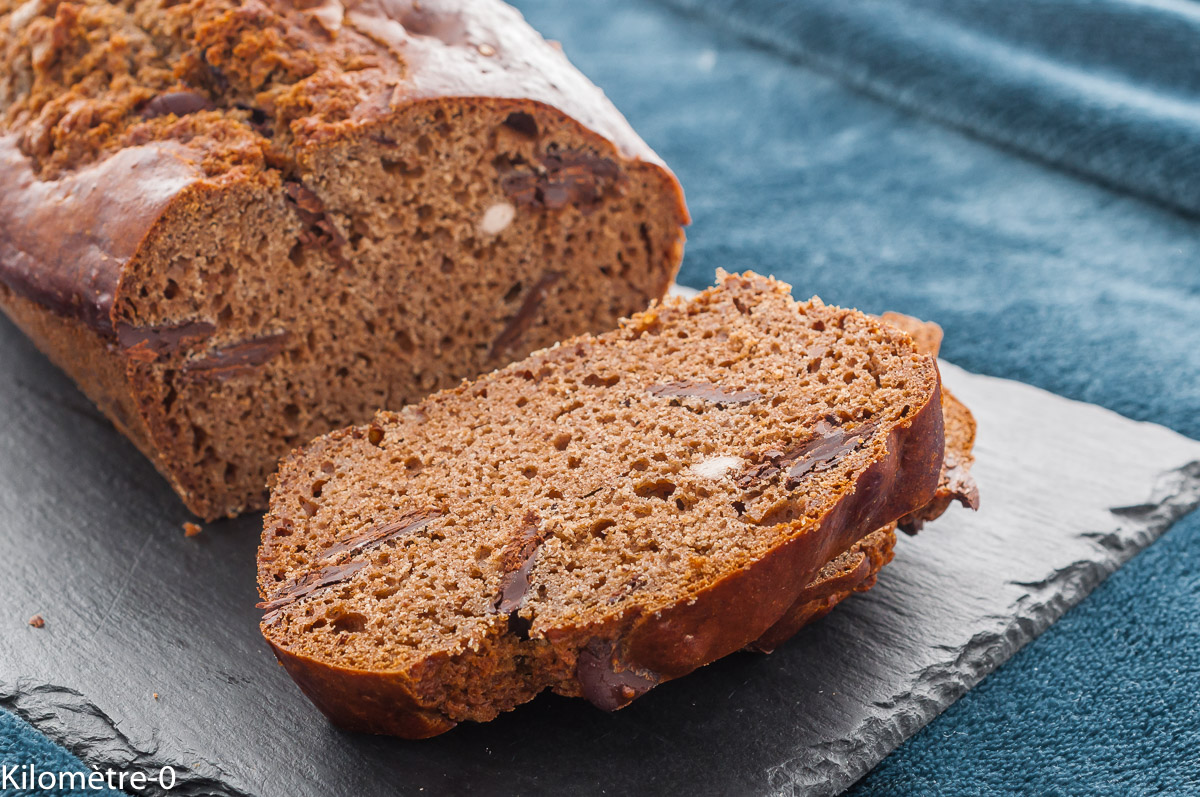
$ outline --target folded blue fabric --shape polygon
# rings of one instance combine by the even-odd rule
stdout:
[[[1186,211],[1200,214],[1200,5],[1187,0],[891,0],[668,0],[672,5],[695,12],[894,103],[1059,166]]]
[[[849,792],[850,797],[879,795],[964,797],[998,795],[1200,795],[1200,721],[1197,714],[1200,679],[1200,573],[1194,564],[1200,545],[1200,514],[1193,513],[1105,582],[1093,594],[873,770]]]
[[[118,793],[107,788],[90,789],[77,778],[58,780],[63,773],[80,773],[85,776],[91,774],[91,770],[66,750],[48,740],[23,721],[5,711],[0,711],[0,795],[15,797],[19,795],[56,795],[63,797],[119,797]]]

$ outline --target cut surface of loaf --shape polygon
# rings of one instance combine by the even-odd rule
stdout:
[[[907,336],[867,315],[813,302],[796,303],[782,283],[749,274],[719,276],[719,284],[690,301],[669,299],[603,335],[579,337],[396,413],[380,413],[372,423],[321,437],[283,461],[272,494],[257,565],[265,637],[300,687],[337,725],[417,738],[442,732],[461,720],[488,720],[546,690],[585,697],[603,709],[619,708],[651,687],[748,645],[781,621],[822,569],[865,537],[930,501],[936,493],[944,448],[938,371],[932,358],[918,353]]]
[[[870,534],[825,566],[799,597],[784,618],[748,647],[761,652],[770,652],[808,624],[826,615],[840,602],[855,592],[863,592],[874,587],[880,570],[893,559],[896,523]],[[937,491],[933,500],[901,519],[901,525],[907,533],[915,533],[924,523],[938,519],[955,499],[973,511],[979,507],[979,490],[969,470],[974,458],[975,420],[970,411],[942,385],[942,407],[945,442],[945,457]],[[932,357],[938,356],[943,333],[937,324],[894,312],[881,314],[881,319],[909,334],[917,350]]]
[[[505,364],[572,334],[606,329],[663,294],[680,262],[686,211],[675,179],[598,89],[500,0],[351,0],[296,4],[281,0],[41,4],[0,0],[0,239],[0,306],[152,460],[194,512],[208,518],[265,506],[265,483],[281,455],[306,440]]]

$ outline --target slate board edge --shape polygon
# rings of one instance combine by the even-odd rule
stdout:
[[[893,720],[875,720],[874,743],[866,743],[858,736],[833,740],[807,749],[769,772],[769,786],[771,793],[825,795],[839,793],[868,772],[881,759],[925,725],[1085,597],[1118,568],[1168,530],[1173,523],[1200,505],[1200,461],[1194,461],[1160,475],[1155,489],[1143,504],[1110,509],[1124,521],[1117,532],[1095,537],[1097,560],[1075,563],[1034,584],[1020,584],[1035,599],[1019,606],[991,632],[976,635],[949,667],[943,661],[919,673],[913,687],[878,705],[895,712]],[[155,773],[165,764],[177,768],[178,786],[165,794],[251,796],[228,782],[228,775],[213,762],[195,765],[172,759],[151,745],[142,748],[132,743],[107,714],[76,689],[22,679],[0,682],[0,707],[12,712],[94,768]]]
[[[892,712],[888,720],[873,718],[874,732],[835,740],[809,748],[790,761],[781,764],[769,774],[772,794],[800,794],[818,797],[840,794],[873,769],[875,764],[861,765],[865,762],[878,762],[917,732],[1086,597],[1109,576],[1165,533],[1175,522],[1200,507],[1200,461],[1194,461],[1162,474],[1151,498],[1145,504],[1132,507],[1114,507],[1109,510],[1128,521],[1119,532],[1098,537],[1095,543],[1109,552],[1107,557],[1075,563],[1034,584],[1021,584],[1036,599],[1016,608],[1008,622],[988,633],[977,634],[951,665],[939,663],[920,672],[911,688],[879,706]],[[872,744],[863,743],[863,737],[875,740]]]
[[[97,770],[112,768],[128,772],[155,774],[164,766],[174,767],[176,774],[176,785],[169,792],[156,789],[158,780],[150,779],[141,794],[168,795],[172,797],[257,797],[228,783],[225,774],[210,763],[198,765],[202,771],[163,754],[156,749],[140,749],[119,729],[113,719],[78,690],[64,686],[31,681],[25,677],[7,681],[0,677],[0,708],[16,715],[51,740],[68,750],[86,765]],[[698,289],[673,283],[669,289],[670,295],[689,298],[701,293]],[[84,410],[99,423],[109,423],[86,401]]]
[[[842,792],[874,767],[852,765],[852,761],[880,761],[1077,604],[1116,570],[1168,530],[1175,522],[1200,506],[1200,460],[1163,474],[1150,501],[1135,507],[1116,507],[1110,510],[1130,521],[1121,531],[1096,541],[1110,552],[1103,560],[1083,562],[1058,570],[1040,584],[1022,585],[1034,595],[1048,595],[1048,600],[1032,602],[1016,610],[1012,620],[995,632],[975,636],[950,668],[940,664],[926,669],[916,679],[914,688],[896,696],[884,706],[895,713],[890,721],[875,719],[874,745],[864,746],[861,737],[837,739],[812,748],[770,773],[770,789],[777,794],[833,795]],[[107,715],[76,690],[60,686],[0,681],[0,707],[10,711],[94,768],[156,773],[166,764],[175,767],[179,784],[168,793],[149,789],[143,793],[183,796],[253,797],[223,781],[223,772],[204,774],[182,763],[134,746]]]
[[[111,718],[77,690],[49,684],[28,685],[26,679],[13,682],[0,681],[0,707],[13,713],[55,742],[64,747],[94,770],[103,771],[110,768],[118,771],[147,773],[147,788],[137,793],[183,797],[254,797],[226,783],[222,773],[203,774],[184,763],[159,756],[158,751],[138,749],[119,729]],[[164,766],[174,767],[176,785],[168,791],[158,789],[155,777]]]

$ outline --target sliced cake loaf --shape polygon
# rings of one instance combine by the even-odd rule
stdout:
[[[839,603],[853,593],[866,591],[875,585],[879,572],[893,557],[896,524],[892,524],[864,538],[826,565],[802,593],[784,617],[748,648],[768,653],[790,638],[804,626],[826,615]],[[975,421],[969,410],[942,385],[942,409],[945,432],[945,456],[937,493],[929,503],[901,519],[905,532],[914,533],[926,522],[937,519],[955,499],[972,510],[979,509],[979,492],[970,471],[975,433]],[[889,311],[880,316],[885,321],[909,334],[917,350],[932,357],[938,356],[943,333],[939,325]]]
[[[603,335],[579,337],[400,411],[318,439],[285,459],[273,488],[258,561],[264,636],[300,687],[337,725],[416,738],[441,733],[461,720],[488,720],[546,690],[584,697],[604,709],[618,709],[653,686],[750,644],[780,622],[825,566],[869,535],[930,501],[936,492],[943,455],[940,383],[934,359],[917,352],[907,334],[855,311],[791,300],[785,285],[750,274],[720,277],[719,284],[691,301],[669,299]]]
[[[208,0],[46,3],[0,0],[0,306],[156,464],[192,510],[208,519],[266,505],[265,481],[282,455],[302,442],[494,368],[572,334],[609,329],[665,292],[681,259],[686,210],[675,179],[602,94],[511,8],[498,0]]]

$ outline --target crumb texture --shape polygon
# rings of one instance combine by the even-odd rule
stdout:
[[[937,368],[904,334],[856,311],[793,301],[781,283],[751,275],[729,276],[691,302],[668,300],[604,335],[574,339],[397,413],[380,413],[372,423],[320,438],[285,461],[273,491],[258,560],[264,633],[301,684],[329,712],[321,696],[355,681],[328,671],[382,674],[412,701],[446,721],[488,718],[548,688],[616,709],[654,685],[749,643],[776,623],[820,569],[865,536],[932,498],[943,456]],[[782,568],[757,614],[739,618],[746,628],[729,629],[731,612],[759,587],[736,585],[744,574],[770,573],[787,551],[807,549],[806,571]],[[649,649],[634,655],[642,618],[663,623]],[[367,721],[334,708],[343,724],[364,725]]]

